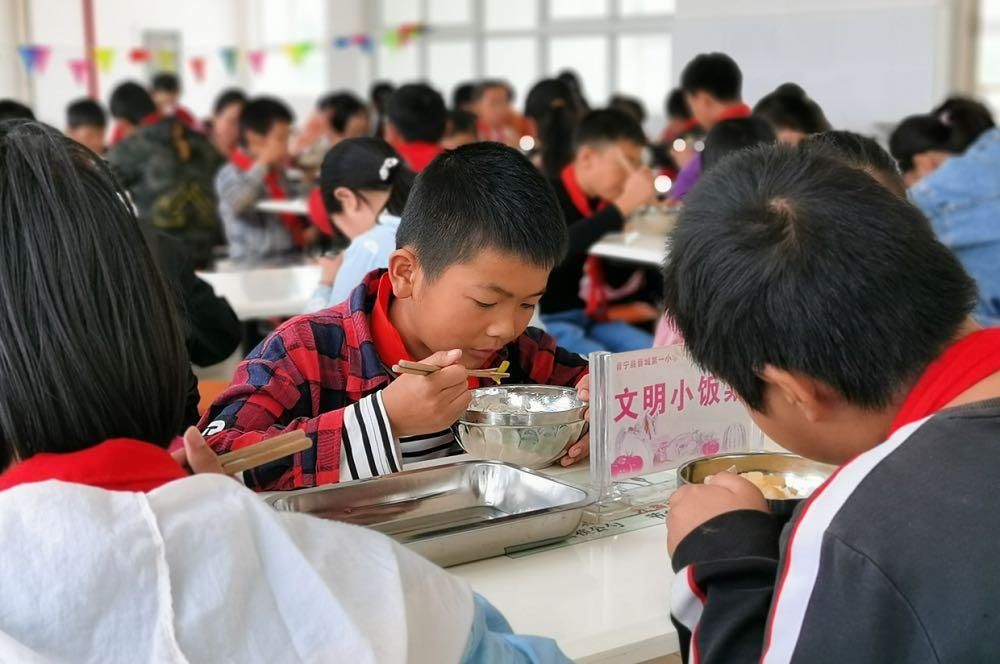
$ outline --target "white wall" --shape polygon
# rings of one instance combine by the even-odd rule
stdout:
[[[108,74],[99,74],[99,99],[106,104],[111,90],[120,82],[130,79],[145,83],[148,77],[145,65],[130,63],[127,50],[142,45],[142,33],[146,30],[178,30],[181,34],[182,61],[179,66],[185,88],[183,102],[199,116],[208,113],[214,97],[221,88],[239,83],[239,76],[228,75],[218,54],[219,46],[241,44],[242,4],[241,0],[95,0],[96,38],[98,45],[115,47],[117,51],[112,69]],[[29,0],[29,28],[31,41],[52,46],[52,55],[46,72],[32,78],[35,111],[39,118],[62,128],[64,121],[64,110],[67,102],[87,94],[87,86],[75,83],[66,60],[84,56],[81,0]],[[204,54],[206,61],[205,80],[200,83],[195,81],[187,62],[188,57]]]
[[[678,0],[673,43],[674,80],[678,80],[684,65],[697,53],[717,50],[729,53],[740,65],[744,75],[744,99],[751,104],[784,81],[798,82],[822,106],[834,127],[873,132],[878,123],[895,123],[905,115],[927,111],[947,93],[949,15],[948,0],[715,0]]]

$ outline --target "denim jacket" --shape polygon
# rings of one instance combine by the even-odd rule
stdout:
[[[910,188],[910,198],[927,216],[940,240],[955,252],[969,274],[976,280],[979,290],[979,299],[974,315],[981,324],[989,326],[1000,325],[1000,127],[986,132],[962,154],[948,159],[942,166]]]

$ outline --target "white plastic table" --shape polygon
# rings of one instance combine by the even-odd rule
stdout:
[[[317,265],[299,265],[286,267],[242,269],[220,272],[199,272],[198,276],[208,282],[219,296],[225,297],[239,318],[244,321],[277,317],[291,317],[302,313],[320,278],[321,268]]]
[[[298,199],[266,199],[259,202],[255,206],[258,211],[282,214],[293,214],[305,216],[309,214],[308,204],[306,199],[300,198]]]
[[[590,251],[591,255],[620,260],[646,265],[661,266],[666,256],[666,240],[662,236],[633,233],[615,233],[607,235],[591,247]]]

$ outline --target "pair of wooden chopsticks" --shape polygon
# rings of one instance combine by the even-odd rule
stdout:
[[[230,475],[238,473],[290,455],[311,447],[312,442],[302,430],[297,430],[279,435],[254,445],[221,455],[218,457],[225,473]]]
[[[397,374],[407,374],[424,376],[439,371],[442,367],[404,360],[400,360],[397,364],[392,366],[392,371]],[[491,379],[498,383],[502,379],[511,376],[506,371],[509,366],[509,362],[503,361],[500,366],[492,369],[472,370],[468,370],[468,375],[473,377],[486,378]]]

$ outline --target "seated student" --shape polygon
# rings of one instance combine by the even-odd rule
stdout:
[[[520,135],[514,131],[511,125],[513,90],[506,82],[494,79],[487,79],[478,84],[474,90],[472,101],[473,108],[478,120],[477,132],[481,140],[499,142],[512,147],[517,147]]]
[[[17,101],[10,99],[0,99],[0,120],[17,119],[27,119],[31,120],[35,119],[33,111],[27,106]]]
[[[976,280],[979,291],[979,300],[974,313],[981,325],[1000,326],[1000,262],[997,258],[1000,247],[1000,226],[996,223],[1000,215],[1000,200],[997,174],[1000,167],[1000,128],[986,129],[983,122],[971,129],[955,124],[943,125],[948,130],[942,143],[922,150],[901,164],[905,171],[908,166],[925,173],[909,190],[910,199],[927,215],[940,240],[957,254],[965,268]],[[898,142],[891,140],[890,145],[896,147],[898,156]],[[902,127],[892,135],[897,140]]]
[[[158,115],[148,93],[138,84],[127,82],[116,88],[111,97],[111,112],[127,137],[112,146],[106,157],[123,183],[130,192],[141,219],[153,229],[171,236],[181,242],[188,259],[195,269],[205,269],[211,265],[213,258],[213,247],[221,243],[222,237],[213,180],[223,160],[204,135],[189,128],[175,118]]]
[[[442,97],[438,92],[426,84],[419,83],[403,85],[394,92],[388,103],[387,114],[386,141],[397,150],[412,171],[419,173],[442,151],[441,141],[444,135],[447,123],[447,111]]]
[[[578,74],[573,69],[564,69],[557,74],[556,78],[561,81],[569,87],[574,98],[574,107],[582,114],[589,112],[591,108],[586,96],[582,83]]]
[[[229,156],[238,147],[239,127],[239,117],[247,100],[245,93],[241,90],[233,88],[224,91],[217,96],[214,103],[212,117],[207,127],[209,138],[219,153],[224,156]]]
[[[668,548],[680,582],[673,586],[672,613],[686,660],[709,662],[990,662],[1000,660],[1000,618],[994,608],[1000,589],[1000,577],[990,573],[1000,555],[997,511],[969,509],[992,501],[1000,468],[1000,453],[992,445],[1000,434],[1000,332],[981,329],[968,317],[976,300],[975,285],[951,252],[937,241],[919,210],[862,172],[813,152],[780,146],[754,149],[720,163],[688,197],[672,236],[672,250],[665,268],[665,294],[695,362],[732,386],[764,433],[791,451],[841,467],[801,508],[783,539],[760,491],[741,477],[722,472],[707,484],[685,486],[672,495],[668,517]]]
[[[687,64],[681,74],[681,87],[694,118],[705,131],[709,131],[722,120],[751,116],[751,108],[742,102],[742,74],[736,62],[726,54],[717,52],[698,55]],[[670,201],[682,201],[688,190],[697,182],[702,170],[701,158],[696,154],[680,172],[670,191]]]
[[[685,98],[683,89],[675,88],[668,95],[664,103],[664,107],[667,123],[661,135],[661,142],[669,143],[678,138],[682,138],[698,126],[697,120],[695,120]]]
[[[770,124],[777,136],[779,141],[791,144],[797,144],[809,135],[829,131],[831,127],[819,105],[809,97],[801,87],[793,83],[785,83],[759,100],[753,109],[753,114],[764,119]]]
[[[588,365],[583,358],[558,348],[553,338],[527,325],[553,267],[565,252],[566,233],[555,198],[543,177],[518,151],[491,143],[476,143],[442,154],[416,179],[397,231],[397,250],[390,256],[388,271],[375,271],[337,307],[286,321],[238,367],[232,386],[219,397],[202,420],[202,427],[217,453],[244,447],[287,430],[304,429],[315,446],[296,457],[268,464],[246,474],[247,485],[257,489],[289,489],[381,475],[401,470],[402,464],[447,456],[459,451],[451,428],[469,404],[469,386],[482,384],[476,379],[468,380],[467,370],[496,366],[509,360],[510,382],[573,386],[585,380]],[[443,368],[430,376],[392,375],[390,368],[401,359],[417,359]],[[565,466],[587,456],[587,438],[572,446],[562,462]]]
[[[614,94],[610,99],[608,103],[608,108],[613,108],[621,110],[631,116],[641,126],[645,123],[647,116],[645,108],[642,102],[639,98],[627,95],[619,94]]]
[[[328,152],[321,167],[319,188],[325,213],[340,232],[350,240],[350,245],[342,255],[335,259],[324,259],[324,267],[319,284],[307,305],[306,313],[312,313],[343,302],[373,269],[388,268],[390,256],[396,248],[396,232],[413,180],[413,174],[406,168],[398,154],[384,141],[374,138],[355,138],[342,141]]]
[[[158,113],[163,116],[171,116],[175,117],[188,127],[197,131],[201,131],[202,127],[193,114],[180,104],[180,97],[182,92],[179,78],[176,74],[168,72],[162,72],[155,74],[151,82],[151,95]]]
[[[330,146],[335,146],[340,140],[368,136],[370,129],[368,110],[363,101],[350,92],[340,92],[329,95],[320,100],[319,107],[327,116],[329,128],[328,134]]]
[[[279,100],[269,97],[258,97],[248,101],[241,112],[239,122],[239,147],[232,155],[229,163],[218,172],[215,183],[219,199],[219,211],[223,221],[231,259],[238,262],[255,263],[286,259],[304,246],[304,223],[297,215],[268,213],[257,210],[256,206],[261,200],[292,198],[294,191],[283,170],[289,156],[288,143],[293,116],[291,110]]]
[[[107,127],[107,116],[100,104],[90,98],[83,98],[68,104],[66,112],[66,134],[98,155],[102,155],[106,148],[105,138]]]
[[[477,119],[474,113],[461,110],[453,110],[448,113],[448,123],[445,135],[442,141],[442,148],[447,149],[453,149],[480,140],[477,131]]]
[[[524,115],[531,126],[529,133],[535,138],[535,161],[544,174],[551,179],[558,178],[563,169],[572,161],[574,153],[573,140],[581,114],[576,105],[577,100],[570,86],[557,78],[539,80],[531,89],[526,97]]]
[[[581,299],[581,282],[585,276],[590,277],[593,288],[604,288],[599,273],[604,270],[589,260],[589,249],[606,234],[621,231],[626,217],[652,200],[655,195],[652,173],[642,165],[641,154],[646,138],[637,122],[623,111],[606,109],[589,112],[580,122],[575,138],[576,150],[575,157],[552,182],[569,229],[569,250],[565,259],[553,270],[541,302],[542,320],[561,346],[584,355],[600,349],[618,352],[651,347],[653,339],[651,335],[626,323],[606,320],[595,298]],[[626,280],[635,273],[628,269]]]
[[[0,522],[6,540],[0,552],[0,662],[192,662],[367,662],[561,664],[569,662],[550,639],[514,635],[501,614],[463,582],[382,535],[366,529],[271,509],[238,482],[221,475],[221,465],[195,430],[188,433],[176,458],[164,451],[181,419],[186,365],[178,321],[137,222],[108,169],[78,144],[37,123],[0,126],[4,168],[0,173],[0,203],[5,211],[0,269],[0,351],[5,373],[0,402]],[[23,288],[25,268],[46,288]],[[189,477],[184,465],[204,473]]]
[[[371,87],[369,93],[369,100],[375,121],[374,124],[373,136],[385,140],[386,109],[389,99],[395,91],[395,86],[391,83],[387,81],[376,81]]]

